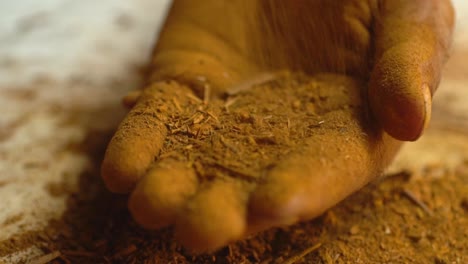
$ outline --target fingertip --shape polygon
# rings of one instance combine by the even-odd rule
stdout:
[[[413,60],[403,57],[404,53],[399,50],[393,50],[384,55],[375,67],[370,80],[368,93],[370,106],[373,114],[382,127],[389,135],[398,140],[405,141],[415,141],[421,136],[428,125],[431,117],[432,99],[432,90],[430,85],[435,85],[430,80],[429,74],[424,71],[421,60]]]
[[[192,168],[181,162],[173,161],[161,161],[144,176],[139,182],[129,198],[129,209],[135,221],[144,228],[151,229],[159,229],[173,224],[174,220],[185,204],[188,198],[195,193],[198,183],[196,175]]]
[[[185,208],[176,220],[176,237],[184,247],[195,253],[210,252],[216,250],[230,242],[240,239],[245,235],[246,227],[246,217],[245,190],[235,182],[216,181],[200,189],[198,193],[188,202]]]
[[[120,193],[127,193],[131,191],[140,177],[144,175],[145,172],[154,161],[159,152],[162,147],[167,130],[163,123],[150,115],[138,115],[131,112],[122,123],[110,142],[107,148],[101,168],[101,175],[108,189],[113,192]]]
[[[316,189],[317,185],[313,184],[313,175],[305,175],[303,168],[300,164],[296,164],[284,161],[283,165],[277,166],[267,173],[266,182],[258,185],[251,195],[249,202],[249,215],[250,225],[254,226],[256,229],[261,230],[275,226],[285,226],[290,225],[304,218],[311,218],[319,214],[323,208],[319,189]]]
[[[122,166],[122,164],[117,165],[113,162],[113,158],[109,158],[105,157],[103,162],[101,166],[101,176],[107,189],[114,193],[119,193],[124,194],[130,192],[133,187],[134,183],[137,181],[137,177],[134,176],[139,173],[135,173],[128,170],[129,166]]]
[[[138,145],[132,144],[128,144],[129,142],[121,140],[118,132],[111,141],[106,151],[101,167],[101,176],[106,186],[111,192],[118,193],[127,193],[131,191],[140,177],[142,176],[152,161],[153,157],[148,155],[142,151],[138,151]]]
[[[394,91],[390,92],[381,90],[377,91],[370,96],[371,107],[373,113],[382,127],[389,135],[398,140],[405,141],[414,141],[421,137],[424,131],[427,127],[430,121],[432,99],[426,95],[427,86],[424,85],[420,87],[421,94],[417,96],[411,95],[395,95]]]

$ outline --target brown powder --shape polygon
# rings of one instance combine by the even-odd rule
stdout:
[[[445,170],[442,178],[423,177],[409,182],[411,175],[404,174],[394,175],[365,188],[316,219],[285,228],[272,229],[251,238],[231,244],[212,254],[192,256],[174,241],[172,229],[150,232],[135,225],[127,210],[127,196],[109,194],[99,179],[100,160],[110,131],[102,132],[90,131],[91,141],[95,143],[90,149],[88,142],[83,142],[83,149],[75,146],[74,151],[86,151],[96,163],[80,177],[79,190],[70,189],[64,182],[63,191],[69,193],[67,210],[60,221],[54,221],[43,231],[26,234],[0,243],[0,256],[34,245],[49,253],[59,251],[61,255],[51,263],[281,263],[293,260],[297,263],[395,262],[400,263],[414,262],[465,263],[467,227],[466,208],[466,188],[463,183],[467,176],[467,165],[462,165],[452,174]],[[207,105],[196,99],[186,99],[187,107],[174,114],[168,124],[168,137],[159,158],[169,157],[196,164],[197,174],[204,182],[219,177],[238,179],[248,184],[259,179],[258,169],[268,165],[300,145],[299,139],[327,130],[345,129],[350,124],[341,124],[339,118],[327,118],[328,122],[320,122],[334,113],[362,113],[360,104],[354,104],[346,90],[339,85],[331,86],[330,76],[312,78],[301,75],[286,75],[221,100],[212,101]],[[429,215],[404,193],[409,192],[434,213]],[[333,83],[347,83],[348,88],[354,81],[334,76]],[[326,95],[329,87],[334,87],[334,98]],[[53,189],[53,193],[62,193],[58,184]],[[297,257],[312,248],[311,252],[302,257]],[[431,175],[431,168],[422,173]]]

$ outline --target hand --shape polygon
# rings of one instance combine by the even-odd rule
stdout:
[[[122,193],[132,192],[129,207],[136,221],[148,228],[160,228],[174,224],[180,241],[191,249],[202,251],[215,249],[229,242],[270,227],[288,224],[315,217],[376,177],[392,159],[399,145],[397,140],[416,140],[422,133],[430,118],[431,98],[439,83],[441,68],[447,56],[453,25],[453,11],[449,0],[380,1],[362,0],[330,1],[326,0],[262,1],[243,0],[231,1],[209,0],[201,1],[175,0],[154,52],[152,64],[153,69],[148,86],[141,95],[127,97],[127,104],[135,106],[122,123],[108,147],[102,167],[102,175],[110,191]],[[312,75],[322,72],[346,75],[368,83],[367,95],[359,99],[370,104],[370,111],[359,102],[360,115],[336,110],[340,120],[348,123],[351,132],[345,135],[331,128],[326,134],[313,132],[303,145],[274,164],[260,169],[265,176],[251,185],[244,185],[241,179],[206,181],[185,160],[169,161],[157,158],[160,151],[164,147],[169,125],[174,114],[181,110],[169,103],[174,98],[180,99],[179,107],[183,109],[191,105],[189,94],[219,100],[233,89],[244,86],[264,73],[278,70],[301,71]],[[347,105],[353,102],[352,95],[360,92],[362,87],[349,85],[349,99],[340,99],[340,104]],[[362,126],[360,119],[365,115],[374,116],[368,123],[378,123]],[[316,154],[324,149],[325,155]]]

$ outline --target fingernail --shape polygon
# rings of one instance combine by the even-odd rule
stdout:
[[[429,125],[431,117],[432,105],[432,96],[430,88],[427,84],[425,84],[422,86],[422,90],[424,102],[424,108],[425,113],[424,117],[423,130],[421,131],[421,135],[422,133]]]

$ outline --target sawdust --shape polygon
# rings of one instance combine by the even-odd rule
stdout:
[[[313,263],[366,263],[383,262],[406,263],[465,263],[468,198],[466,192],[467,164],[462,165],[453,173],[441,167],[428,167],[416,181],[404,173],[391,176],[362,190],[315,220],[286,228],[270,230],[252,238],[232,244],[211,255],[192,256],[174,242],[170,228],[153,233],[141,229],[133,222],[126,208],[127,197],[109,194],[98,179],[100,159],[109,137],[108,133],[90,133],[89,141],[82,144],[93,146],[73,150],[87,152],[94,161],[93,166],[82,175],[79,191],[69,187],[67,183],[49,185],[47,189],[54,196],[69,195],[68,209],[61,220],[52,222],[45,230],[27,233],[0,243],[0,256],[32,246],[40,247],[45,253],[43,257],[36,259],[34,263],[44,263],[50,260],[54,263]],[[257,182],[262,176],[259,171],[300,145],[300,141],[312,134],[346,129],[351,125],[364,125],[364,130],[373,131],[361,113],[362,109],[342,99],[340,106],[320,108],[321,98],[311,98],[307,89],[320,87],[320,82],[303,82],[277,81],[256,88],[254,92],[235,94],[223,101],[214,101],[207,105],[195,99],[174,118],[165,129],[169,136],[164,143],[160,157],[193,165],[201,181],[210,181],[220,178],[239,179],[247,185]],[[359,115],[355,124],[322,122],[321,117],[329,116],[329,112]],[[269,94],[286,99],[283,105],[258,95]],[[298,49],[299,56],[290,56],[295,61],[311,61]],[[288,84],[298,89],[293,92],[274,88]],[[372,107],[385,109],[390,105],[376,102]],[[220,21],[234,21],[219,11]],[[372,99],[390,100],[395,105],[390,96],[376,96]],[[125,27],[132,22],[123,17],[119,22]],[[9,219],[4,224],[14,223],[20,216]],[[391,70],[408,73],[390,64]],[[422,54],[425,50],[420,47],[418,42],[416,50]],[[439,75],[427,74],[436,77],[430,83],[437,83]],[[391,122],[387,129],[400,127]],[[222,79],[224,74],[210,79]],[[423,37],[430,36],[422,29]],[[188,57],[184,55],[180,57],[185,62]],[[329,53],[317,51],[327,57]],[[145,163],[152,163],[151,156]],[[224,71],[208,71],[214,74]],[[278,41],[270,41],[276,46]],[[307,116],[303,112],[315,114]],[[439,67],[439,61],[434,64]]]
[[[188,98],[188,102],[177,102],[180,98],[174,98],[171,104],[184,105],[168,119],[168,134],[158,159],[173,159],[193,164],[198,176],[203,180],[212,180],[217,177],[228,177],[241,178],[248,182],[254,182],[260,179],[264,168],[271,166],[304,143],[304,140],[314,135],[345,128],[344,119],[338,113],[348,112],[357,117],[362,116],[362,108],[359,91],[347,88],[360,85],[352,79],[335,75],[323,75],[311,79],[305,76],[286,74],[261,85],[253,86],[251,90],[232,95],[224,99],[215,99],[206,104],[195,98]]]
[[[468,175],[468,163],[459,166],[455,174],[445,173],[439,178],[430,177],[435,168],[425,170],[425,177],[412,182],[411,176],[404,173],[390,176],[350,197],[318,219],[286,228],[269,230],[253,238],[229,245],[212,255],[191,256],[173,241],[170,229],[157,232],[149,232],[136,226],[127,211],[124,197],[109,194],[97,179],[99,162],[94,169],[81,177],[81,189],[72,195],[69,200],[69,209],[62,220],[51,224],[47,230],[37,235],[44,238],[45,242],[37,237],[28,241],[23,246],[38,245],[46,252],[60,251],[61,255],[54,263],[281,263],[318,243],[322,243],[321,247],[307,255],[296,263],[461,263],[466,263],[467,238],[466,179]],[[433,215],[428,215],[403,194],[402,190],[410,190],[433,211]],[[5,242],[2,242],[1,255],[18,250],[20,246],[5,251]]]
[[[275,75],[266,82],[228,93],[224,98],[212,99],[208,103],[197,98],[185,87],[176,82],[157,82],[146,88],[111,140],[102,167],[102,175],[109,189],[116,192],[132,192],[129,203],[130,210],[138,223],[150,229],[156,229],[175,224],[180,241],[189,248],[196,251],[214,250],[228,243],[272,226],[289,225],[301,219],[307,220],[317,216],[380,174],[393,157],[400,143],[384,133],[367,114],[364,84],[352,78],[334,74],[320,74],[312,77],[285,72]],[[315,197],[296,196],[304,192],[316,193]],[[223,208],[223,214],[217,214],[218,208]],[[290,206],[292,200],[298,201]]]
[[[127,196],[110,194],[99,179],[100,158],[112,131],[101,132],[89,131],[88,139],[79,146],[71,146],[72,150],[87,153],[94,163],[80,178],[79,189],[71,189],[66,183],[53,185],[47,189],[55,195],[69,194],[68,209],[60,220],[51,222],[45,230],[25,234],[0,243],[0,257],[34,245],[45,251],[43,260],[52,256],[57,257],[50,263],[289,263],[380,263],[384,262],[403,263],[466,263],[467,239],[467,192],[468,162],[459,166],[453,173],[441,166],[429,167],[416,179],[405,173],[389,176],[363,189],[316,219],[289,227],[272,229],[245,240],[230,244],[213,254],[193,256],[176,242],[171,228],[153,232],[140,228],[133,220],[127,209]],[[289,79],[287,75],[226,99],[205,104],[195,99],[188,99],[189,107],[177,113],[168,126],[169,136],[164,145],[160,156],[197,164],[197,175],[205,180],[221,177],[240,179],[248,183],[257,181],[259,168],[266,166],[295,148],[300,143],[299,138],[330,129],[337,129],[337,124],[322,122],[324,117],[338,111],[354,109],[359,112],[362,107],[353,108],[348,104],[333,105],[328,102],[322,108],[323,94],[309,91],[323,89],[323,84],[318,76],[314,79],[300,75]],[[286,85],[296,89],[277,89]],[[338,84],[338,91],[346,93]],[[284,100],[270,100],[279,97]],[[248,100],[256,100],[254,105]]]

